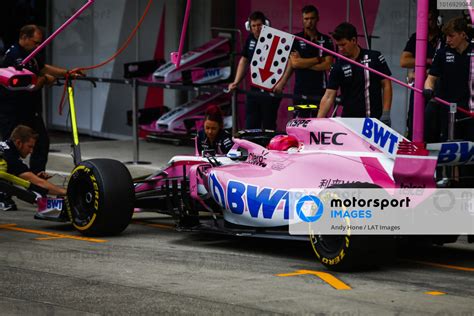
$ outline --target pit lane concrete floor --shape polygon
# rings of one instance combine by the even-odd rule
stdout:
[[[231,315],[237,314],[352,315],[474,315],[474,244],[467,244],[465,237],[456,243],[442,247],[418,247],[403,251],[393,262],[377,269],[348,273],[332,273],[316,262],[309,243],[262,239],[234,238],[194,233],[175,232],[170,218],[154,214],[136,214],[132,223],[121,236],[91,239],[84,238],[68,225],[33,220],[34,207],[19,201],[19,211],[0,213],[0,315],[168,314]],[[107,157],[128,160],[132,159],[131,142],[123,141],[82,143],[84,158]],[[142,142],[141,147],[141,159],[154,162],[152,168],[162,165],[174,154],[192,152],[192,148]],[[55,144],[54,148],[61,152],[51,154],[48,168],[54,172],[66,173],[72,169],[68,145]],[[132,173],[138,175],[150,172],[149,166],[131,166]],[[61,182],[63,178],[56,176],[54,181]]]

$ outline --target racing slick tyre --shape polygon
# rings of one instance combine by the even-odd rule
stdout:
[[[395,237],[388,235],[351,235],[349,231],[346,235],[328,235],[310,234],[310,240],[314,251],[319,261],[330,270],[339,271],[349,271],[372,267],[387,263],[395,257],[396,251]],[[334,186],[330,189],[341,189],[345,188],[349,189],[376,188],[380,187],[369,183],[353,183]]]
[[[134,207],[134,190],[132,178],[128,170],[123,164],[118,161],[109,159],[92,159],[80,163],[73,171],[70,178],[67,189],[67,201],[69,217],[74,227],[80,232],[85,235],[101,236],[106,235],[115,235],[121,233],[130,223]]]

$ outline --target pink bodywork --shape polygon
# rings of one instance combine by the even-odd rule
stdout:
[[[194,121],[194,128],[196,132],[202,127],[204,120],[204,115],[207,108],[214,105],[222,108],[227,105],[230,105],[231,97],[229,94],[202,94],[188,102],[173,109],[169,112],[166,113],[157,120],[149,124],[139,125],[140,129],[147,132],[166,135],[170,134],[179,135],[189,135],[189,130],[185,124],[185,120]]]
[[[236,139],[232,151],[245,151],[248,155],[245,161],[239,161],[213,168],[206,159],[194,156],[173,158],[173,162],[165,170],[169,177],[182,177],[184,172],[189,176],[191,196],[195,199],[200,199],[197,189],[201,184],[223,208],[225,220],[237,224],[258,227],[270,227],[288,225],[288,219],[285,213],[285,199],[280,200],[271,218],[264,218],[261,213],[257,218],[250,215],[247,209],[243,214],[232,214],[225,197],[219,198],[222,194],[226,194],[229,181],[239,182],[243,185],[256,187],[260,189],[269,188],[273,192],[280,190],[307,189],[317,193],[323,189],[340,184],[359,182],[375,184],[383,188],[417,187],[424,188],[435,188],[434,177],[437,157],[408,153],[397,155],[396,151],[392,156],[366,138],[358,128],[363,125],[364,119],[299,119],[291,120],[287,125],[287,134],[299,142],[298,148],[293,147],[286,150],[271,150],[246,140]],[[383,129],[388,137],[389,133],[400,142],[408,143],[406,139],[377,120],[370,119]],[[160,186],[164,178],[158,175],[155,182],[151,182],[141,186],[138,190],[149,189]],[[216,192],[215,180],[222,193]],[[398,145],[394,143],[391,149],[396,150]]]
[[[229,39],[224,37],[215,37],[201,46],[190,51],[183,55],[179,65],[170,62],[163,65],[153,74],[155,75],[139,80],[146,82],[176,82],[182,80],[182,71],[191,69],[199,66],[211,61],[227,56],[231,53],[231,47]]]

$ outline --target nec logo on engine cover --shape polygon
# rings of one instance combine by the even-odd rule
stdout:
[[[310,132],[310,145],[314,143],[314,144],[319,145],[332,145],[341,146],[344,144],[341,140],[341,136],[346,135],[348,134],[344,133],[322,132],[313,133],[315,132]]]

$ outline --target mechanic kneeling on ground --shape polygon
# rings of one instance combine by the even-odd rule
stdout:
[[[54,195],[66,195],[66,190],[47,181],[50,176],[43,171],[35,175],[31,170],[23,161],[27,156],[31,154],[38,138],[38,134],[31,128],[23,125],[18,125],[11,134],[10,139],[5,142],[0,142],[0,150],[7,164],[7,172],[30,182],[38,186],[48,190],[48,193]],[[7,211],[8,210],[16,210],[16,206],[14,202],[11,198],[0,192],[0,209]]]
[[[206,109],[204,125],[204,128],[198,132],[196,143],[198,152],[201,156],[204,151],[213,151],[217,154],[226,154],[232,148],[233,142],[231,137],[223,128],[223,118],[222,113],[219,107],[215,106],[210,106]]]

